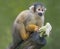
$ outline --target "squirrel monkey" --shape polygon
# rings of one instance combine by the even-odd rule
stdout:
[[[46,9],[43,4],[39,3],[37,3],[33,4],[32,6],[30,6],[28,10],[25,10],[20,13],[15,20],[13,26],[13,46],[12,44],[11,49],[15,49],[19,44],[20,43],[23,41],[27,40],[32,32],[37,31],[37,28],[39,28],[44,25],[44,16]]]

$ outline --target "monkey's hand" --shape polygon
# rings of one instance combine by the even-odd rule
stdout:
[[[30,24],[26,26],[26,30],[32,32],[33,30],[33,32],[38,30],[40,28],[36,25],[34,24]]]

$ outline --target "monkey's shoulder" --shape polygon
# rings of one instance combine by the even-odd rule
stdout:
[[[32,14],[29,10],[25,10],[21,12],[20,12],[18,16],[17,16],[15,21],[21,21],[21,22],[27,19],[28,17],[29,19],[31,15],[32,18]]]
[[[18,16],[20,15],[21,16],[26,16],[30,14],[31,12],[28,10],[23,10],[25,11],[20,12]]]

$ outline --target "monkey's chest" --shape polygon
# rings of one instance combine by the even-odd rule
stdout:
[[[30,24],[34,24],[40,27],[42,23],[40,18],[38,17],[31,17],[27,19],[26,24],[26,25]]]

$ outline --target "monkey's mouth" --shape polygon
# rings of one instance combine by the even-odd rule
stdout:
[[[39,16],[42,16],[42,13],[38,13]]]

